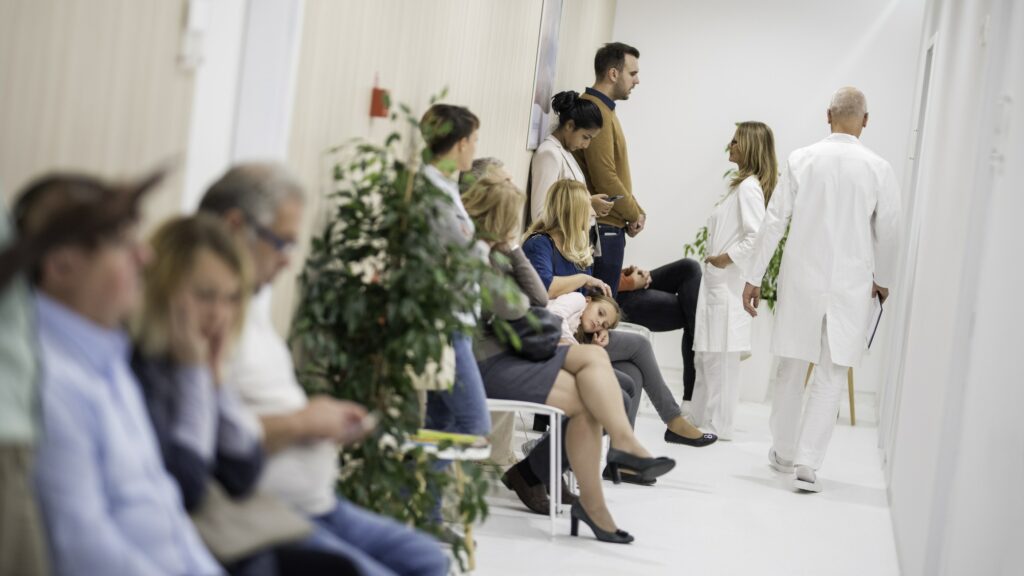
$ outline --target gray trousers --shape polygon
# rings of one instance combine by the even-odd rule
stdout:
[[[649,341],[641,335],[630,332],[612,330],[606,350],[616,370],[626,375],[636,384],[646,391],[660,417],[666,424],[676,417],[681,416],[681,409],[664,380]],[[637,393],[631,396],[632,405],[627,409],[631,424],[634,424],[642,395]]]

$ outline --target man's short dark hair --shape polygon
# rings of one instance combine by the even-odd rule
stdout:
[[[58,247],[71,245],[91,250],[107,239],[113,237],[126,227],[137,221],[140,198],[161,182],[165,171],[161,169],[133,182],[110,183],[88,174],[54,172],[35,179],[18,195],[13,212],[19,239],[0,254],[0,287],[4,286],[16,270],[26,269],[30,271],[32,281],[37,284],[41,279],[38,265],[49,251]]]
[[[638,49],[626,44],[619,42],[614,42],[606,44],[599,49],[595,56],[594,65],[596,77],[600,80],[611,67],[621,71],[625,62],[625,56],[628,54],[637,58],[641,57]]]
[[[421,121],[420,127],[430,152],[435,156],[439,156],[448,152],[461,140],[469,136],[480,127],[479,118],[465,107],[443,104],[434,104],[424,115]]]

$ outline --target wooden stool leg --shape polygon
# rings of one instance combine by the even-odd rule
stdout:
[[[850,411],[851,426],[855,426],[856,422],[854,395],[854,376],[853,369],[851,366],[848,370],[848,388]]]
[[[465,537],[465,545],[467,553],[468,567],[470,572],[475,571],[475,545],[472,530],[472,525],[468,520],[468,516],[463,514],[463,525]],[[460,501],[464,490],[465,479],[461,464],[461,462],[456,460],[453,463],[456,479],[456,488]]]

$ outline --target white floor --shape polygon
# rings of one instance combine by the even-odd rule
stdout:
[[[769,446],[768,405],[742,404],[737,415],[738,429],[736,440],[698,449],[667,444],[662,439],[664,427],[648,406],[641,410],[636,432],[654,454],[676,457],[678,467],[652,487],[603,484],[609,504],[619,526],[637,537],[631,546],[596,542],[586,525],[580,525],[581,538],[570,538],[567,509],[557,522],[557,536],[550,538],[548,518],[527,513],[514,495],[502,489],[491,501],[491,515],[475,534],[478,544],[477,575],[546,575],[565,574],[608,575],[735,575],[882,576],[899,574],[890,517],[878,453],[870,397],[858,398],[858,425],[850,428],[846,406],[836,428],[825,465],[820,473],[825,489],[820,495],[797,493],[790,488],[788,478],[769,469],[766,457]]]

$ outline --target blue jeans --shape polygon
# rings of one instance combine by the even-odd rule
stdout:
[[[626,240],[625,229],[599,223],[598,228],[602,252],[602,256],[594,259],[593,270],[593,276],[608,284],[611,289],[613,297],[617,295],[619,279],[621,274],[624,257],[624,251]]]
[[[486,436],[491,430],[490,414],[487,408],[485,388],[473,353],[471,337],[463,334],[452,335],[456,369],[454,387],[447,391],[428,391],[425,424],[428,429],[457,433]]]
[[[334,509],[326,514],[313,518],[314,533],[301,543],[300,547],[337,554],[351,561],[363,576],[445,576],[448,572],[448,559],[437,541],[394,520],[372,513],[346,501],[339,500]]]

